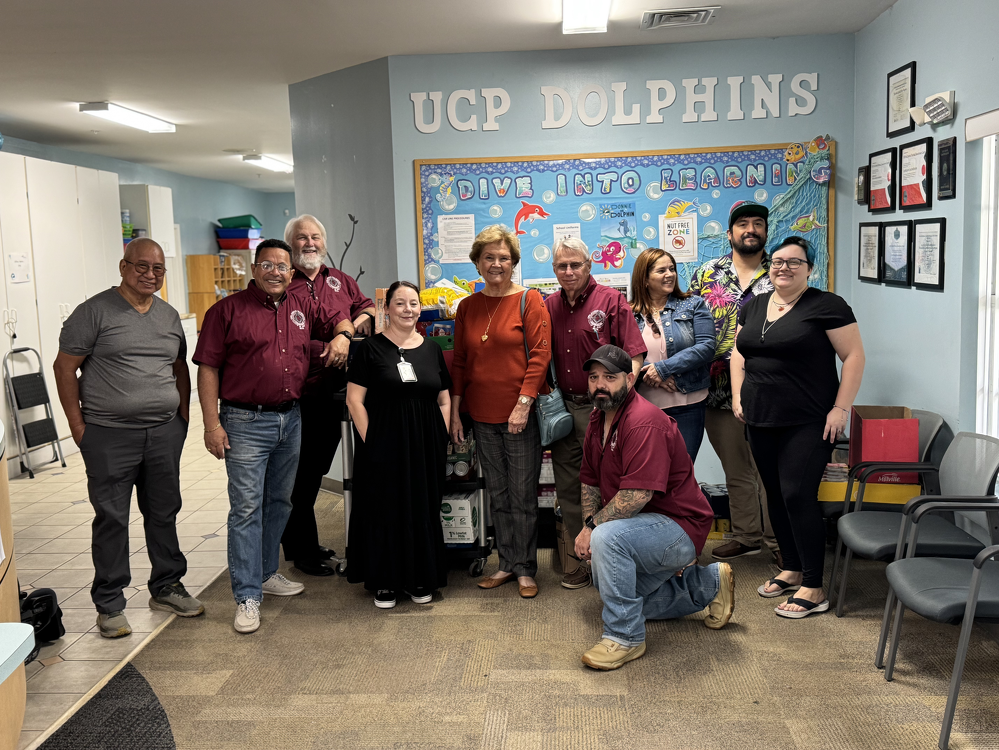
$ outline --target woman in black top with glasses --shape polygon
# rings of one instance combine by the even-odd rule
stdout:
[[[829,609],[823,586],[825,530],[816,492],[836,439],[844,430],[862,378],[865,360],[859,328],[850,307],[837,295],[807,286],[815,260],[814,248],[800,236],[785,239],[770,255],[770,276],[775,291],[754,298],[742,308],[731,363],[734,415],[748,425],[749,442],[767,493],[770,518],[784,560],[784,570],[758,588],[759,595],[770,598],[795,593],[775,609],[779,616],[797,619]],[[843,361],[842,382],[837,375],[836,357]]]

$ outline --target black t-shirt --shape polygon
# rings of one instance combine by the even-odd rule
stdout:
[[[839,385],[835,350],[825,332],[857,322],[848,304],[840,296],[809,287],[794,306],[763,333],[772,292],[752,298],[740,311],[738,321],[742,328],[737,339],[737,348],[745,359],[745,377],[741,393],[742,408],[747,423],[754,426],[786,426],[824,420],[834,405]]]

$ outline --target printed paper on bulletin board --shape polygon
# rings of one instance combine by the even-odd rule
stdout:
[[[523,283],[553,281],[552,250],[560,236],[579,235],[590,249],[593,275],[617,287],[623,274],[629,277],[636,257],[647,247],[661,247],[691,261],[678,263],[684,289],[699,264],[731,252],[726,234],[730,210],[739,202],[759,203],[770,208],[768,251],[789,235],[805,236],[816,248],[817,262],[809,283],[824,290],[833,288],[829,272],[833,253],[834,190],[833,186],[835,143],[827,136],[800,143],[690,150],[518,158],[415,160],[421,287],[456,285],[471,291],[482,279],[467,257],[473,236],[489,225],[503,224],[517,232],[522,247],[517,276]]]

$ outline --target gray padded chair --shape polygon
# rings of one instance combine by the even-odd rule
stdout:
[[[944,425],[943,417],[933,412],[913,409],[912,413],[919,421],[919,461],[914,463],[870,461],[851,467],[841,515],[837,522],[838,535],[829,587],[835,590],[837,570],[843,546],[847,547],[837,599],[836,615],[842,618],[850,561],[854,554],[867,559],[889,561],[893,559],[902,517],[896,510],[863,511],[863,506],[868,480],[884,471],[914,471],[919,473],[925,495],[938,495],[940,491],[939,467],[930,460]],[[965,538],[945,533],[941,539],[957,544],[961,538],[968,545],[976,540],[964,533]],[[852,514],[850,506],[855,482],[859,482],[856,502]],[[981,549],[980,545],[965,550],[971,554],[957,554],[953,556],[974,556]],[[944,555],[948,554],[935,548],[930,554]]]
[[[886,574],[890,585],[875,663],[881,668],[892,607],[896,608],[891,634],[891,641],[884,678],[891,682],[899,643],[902,618],[906,607],[932,621],[950,624],[962,624],[938,746],[942,750],[947,750],[972,629],[975,620],[999,620],[999,537],[999,499],[992,497],[966,502],[936,498],[924,498],[906,513],[907,556],[889,564]],[[979,553],[974,560],[930,557],[915,557],[914,553],[920,549],[922,529],[938,512],[985,511],[993,544]],[[899,549],[904,544],[900,534]]]

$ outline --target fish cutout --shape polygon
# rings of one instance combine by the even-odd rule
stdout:
[[[618,269],[622,268],[626,255],[626,250],[619,241],[609,241],[605,246],[598,245],[599,250],[592,253],[591,258],[594,262],[603,264],[605,270],[609,270],[611,267]]]
[[[814,154],[819,152],[828,150],[828,142],[826,138],[822,136],[818,136],[809,143],[808,148],[808,152]]]
[[[789,144],[785,152],[784,160],[789,163],[795,163],[801,161],[806,157],[805,148],[802,143],[794,143]]]
[[[530,204],[525,201],[521,201],[522,207],[515,216],[514,226],[516,235],[525,235],[528,233],[520,229],[521,222],[526,220],[533,223],[536,218],[546,219],[551,215],[539,205],[535,204]]]
[[[666,218],[675,218],[694,211],[698,208],[699,204],[697,199],[690,201],[680,198],[673,198],[667,206],[665,213]]]
[[[816,208],[810,214],[799,216],[790,227],[791,231],[802,233],[807,233],[817,228],[826,226],[817,222]]]
[[[471,282],[461,279],[454,275],[453,279],[455,285],[469,294],[474,294],[476,281]],[[481,276],[477,281],[482,282]]]

